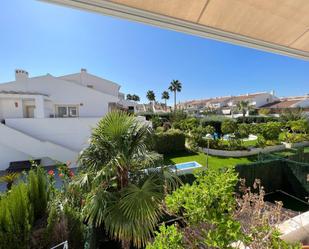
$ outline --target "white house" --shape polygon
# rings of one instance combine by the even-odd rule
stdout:
[[[120,93],[120,85],[111,81],[96,76],[88,73],[84,68],[78,73],[56,77],[49,74],[41,76],[30,78],[27,71],[17,69],[15,72],[15,81],[0,84],[0,170],[6,169],[11,162],[22,161],[26,161],[30,159],[41,159],[42,165],[53,165],[57,161],[64,162],[69,161],[75,166],[79,151],[86,147],[92,129],[103,116],[111,110],[115,108],[135,110],[135,106],[134,102],[124,100],[124,94]]]

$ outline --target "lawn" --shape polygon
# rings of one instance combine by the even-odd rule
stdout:
[[[166,165],[171,164],[176,164],[186,162],[195,161],[204,166],[206,165],[206,154],[199,152],[200,153],[188,152],[180,152],[178,153],[170,154],[164,156],[164,161]],[[250,157],[235,158],[227,157],[209,156],[209,168],[210,168],[233,167],[238,164],[241,164],[253,162],[257,160],[256,156]]]
[[[201,152],[197,153],[186,151],[187,152],[182,152],[166,155],[164,157],[164,162],[166,165],[182,163],[186,162],[195,161],[204,166],[206,165],[206,154],[205,154]],[[257,161],[257,156],[243,157],[239,158],[227,157],[209,156],[209,157],[209,167],[212,168],[233,167],[238,164],[244,164]],[[271,153],[274,157],[283,157],[292,155],[296,154],[296,150],[288,150],[284,151]],[[309,153],[309,147],[305,147],[304,150],[305,153]]]

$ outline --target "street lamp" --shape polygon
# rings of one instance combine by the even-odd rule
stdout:
[[[208,133],[205,137],[202,138],[207,140],[207,148],[206,163],[206,168],[208,168],[208,164],[209,150],[209,141],[214,138],[213,137],[212,135]]]

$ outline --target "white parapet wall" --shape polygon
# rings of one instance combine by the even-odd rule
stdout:
[[[209,149],[209,151],[208,152],[207,148],[203,148],[203,150],[205,153],[209,152],[210,156],[211,155],[226,157],[242,157],[256,155],[260,153],[267,153],[285,150],[286,148],[286,146],[282,144],[283,145],[268,146],[264,148],[254,148],[246,150],[239,150],[231,151],[225,150]]]
[[[38,139],[51,142],[65,147],[72,150],[76,151],[80,151],[88,145],[88,140],[90,136],[92,129],[96,126],[100,119],[101,118],[49,118],[37,119],[26,118],[22,119],[6,119],[5,121],[7,126],[14,129],[22,132],[28,135]]]
[[[32,159],[42,159],[43,164],[50,165],[50,163],[55,161],[64,162],[70,161],[72,166],[76,166],[76,160],[80,151],[84,148],[88,146],[88,142],[92,128],[95,128],[100,118],[60,118],[22,119],[5,119],[5,125],[1,124],[0,127],[0,170],[3,170],[9,167],[9,163],[15,161],[24,161]]]
[[[281,234],[280,238],[289,243],[296,243],[302,241],[306,241],[307,244],[309,241],[309,211],[285,221],[278,226],[278,228]]]

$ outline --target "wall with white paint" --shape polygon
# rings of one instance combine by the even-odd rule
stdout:
[[[88,140],[90,136],[92,130],[97,124],[100,118],[46,118],[44,119],[6,119],[6,125],[17,130],[22,132],[35,138],[52,142],[59,145],[64,146],[75,151],[80,151],[88,145]]]

